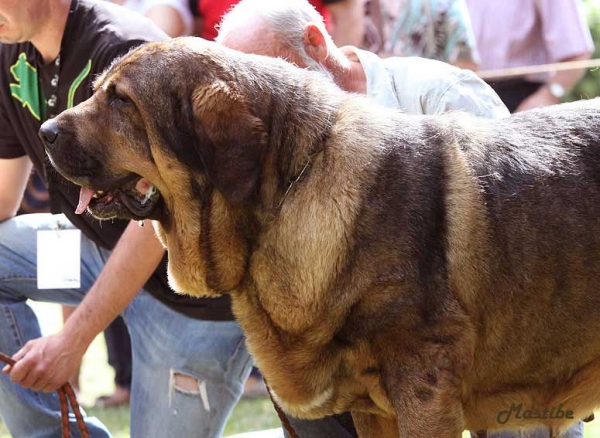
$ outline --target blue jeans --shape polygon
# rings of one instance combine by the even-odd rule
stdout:
[[[131,393],[131,437],[136,438],[170,437],[179,438],[196,437],[209,438],[221,436],[226,420],[243,391],[243,384],[251,370],[253,363],[245,345],[243,333],[237,323],[204,321],[190,318],[173,310],[142,290],[123,313],[131,335],[133,354],[133,377]],[[0,351],[12,356],[29,340],[41,336],[36,315],[26,303],[27,299],[73,305],[81,301],[103,267],[110,253],[83,236],[81,246],[81,289],[43,290],[37,289],[36,270],[36,230],[55,229],[58,222],[65,228],[74,228],[62,215],[34,214],[15,217],[0,224]],[[13,436],[18,438],[60,437],[60,408],[56,393],[35,392],[12,384],[7,376],[1,375],[0,380],[0,415]],[[85,416],[92,437],[109,437],[110,433],[98,419]],[[79,436],[73,417],[70,425],[73,436]]]
[[[544,428],[539,428],[534,430],[523,431],[517,430],[511,431],[493,432],[488,434],[488,438],[550,438],[550,434],[548,430]],[[560,435],[560,438],[583,438],[583,423],[581,421]]]

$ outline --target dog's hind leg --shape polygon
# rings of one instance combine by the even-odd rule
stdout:
[[[549,424],[553,429],[553,432],[564,432],[567,428],[578,420],[589,417],[593,410],[600,405],[600,359],[599,357],[574,373],[572,377],[563,383],[553,391],[553,395],[547,404],[549,408],[562,411],[561,418],[552,420]]]

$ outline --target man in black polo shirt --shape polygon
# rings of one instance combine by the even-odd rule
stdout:
[[[152,227],[118,221],[100,223],[87,214],[75,215],[79,190],[46,165],[44,150],[37,133],[42,122],[91,96],[91,81],[118,55],[145,41],[167,38],[150,21],[112,4],[90,0],[13,0],[0,2],[0,140],[0,350],[19,361],[14,367],[4,367],[0,382],[0,415],[14,437],[55,437],[60,435],[60,408],[54,391],[70,377],[92,340],[118,313],[123,313],[131,333],[134,361],[131,403],[133,437],[197,436],[206,437],[220,436],[225,420],[241,393],[242,384],[251,367],[242,332],[233,320],[228,299],[193,299],[176,295],[167,287],[164,251],[155,237]],[[80,305],[58,334],[41,338],[36,317],[25,301],[30,299]],[[35,214],[14,217],[33,164],[48,186],[53,214]],[[88,426],[94,437],[110,435],[98,420],[87,417]]]

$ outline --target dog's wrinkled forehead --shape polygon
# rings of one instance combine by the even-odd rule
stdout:
[[[179,84],[198,84],[204,82],[210,82],[216,79],[225,80],[231,79],[235,68],[230,51],[216,44],[199,38],[189,37],[184,37],[167,41],[147,43],[135,48],[121,58],[117,58],[97,79],[94,84],[94,90],[105,90],[117,81],[130,80],[145,87]]]

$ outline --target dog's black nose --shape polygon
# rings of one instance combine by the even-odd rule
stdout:
[[[47,147],[52,146],[56,141],[58,137],[59,132],[58,125],[52,118],[43,123],[39,131],[39,134],[42,139]]]

